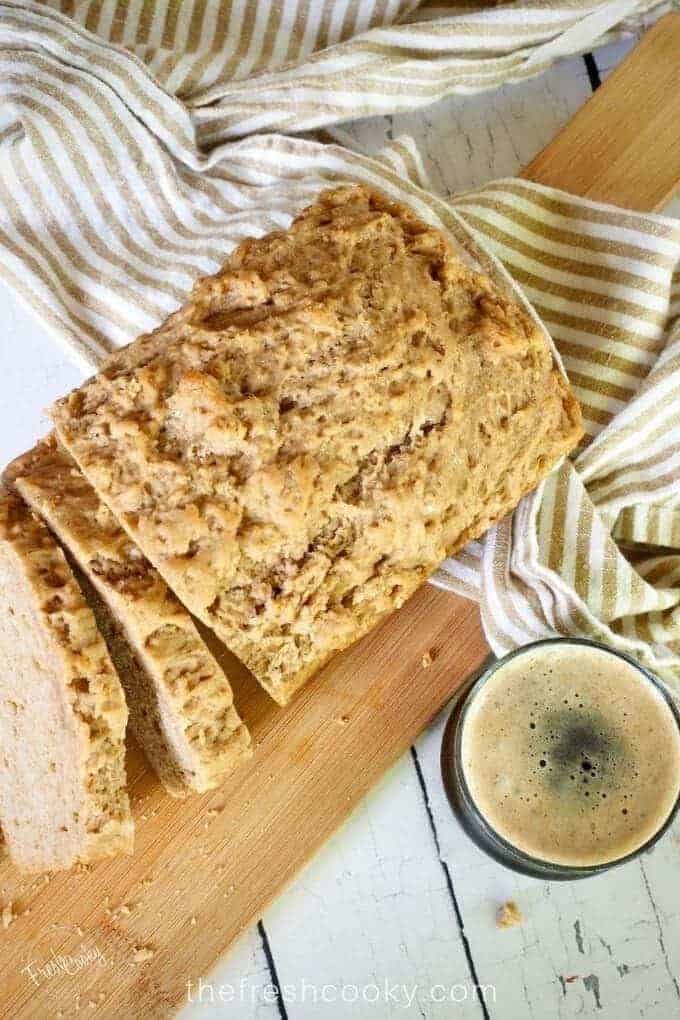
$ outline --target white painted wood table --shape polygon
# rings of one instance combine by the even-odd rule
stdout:
[[[184,1020],[225,1017],[241,1020],[382,1018],[522,1018],[605,1017],[667,1020],[680,1015],[680,824],[647,856],[603,876],[578,883],[543,883],[514,875],[489,860],[468,841],[452,817],[442,789],[438,761],[444,714],[405,756],[310,865],[213,973],[188,987]],[[414,114],[355,123],[348,129],[361,147],[372,152],[387,138],[407,131],[420,143],[433,190],[448,195],[517,171],[547,144],[633,43],[612,44],[589,57],[566,60],[535,81],[487,95],[451,99]],[[51,400],[79,382],[81,371],[4,288],[0,289],[2,370],[0,381],[0,458],[4,464],[48,428],[42,410]],[[524,915],[523,925],[500,931],[494,921],[499,904],[514,898]]]

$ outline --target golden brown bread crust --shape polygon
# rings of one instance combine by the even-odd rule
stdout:
[[[464,265],[439,232],[425,225],[408,209],[360,186],[326,192],[285,231],[242,243],[217,276],[198,281],[187,304],[158,329],[112,357],[103,371],[53,408],[60,437],[93,485],[185,604],[239,655],[281,704],[331,655],[354,641],[405,600],[443,559],[510,511],[577,442],[581,434],[579,409],[539,328],[519,305]]]
[[[168,792],[177,797],[218,786],[228,772],[250,754],[250,736],[235,710],[228,680],[202,640],[191,617],[95,493],[67,452],[50,436],[10,465],[3,474],[61,541],[85,576],[79,578],[126,690],[132,730]]]

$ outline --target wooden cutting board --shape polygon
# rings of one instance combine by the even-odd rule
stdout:
[[[427,586],[376,632],[334,660],[291,707],[281,711],[244,675],[236,684],[237,701],[258,745],[255,758],[216,793],[179,803],[163,795],[136,748],[130,750],[128,766],[137,831],[135,856],[43,880],[22,880],[6,861],[0,867],[0,904],[13,903],[16,919],[0,936],[1,1016],[17,1018],[72,1017],[79,1008],[89,1017],[167,1017],[184,999],[187,979],[204,974],[351,812],[370,787],[404,751],[488,653],[475,605]],[[680,68],[680,14],[662,20],[525,173],[526,178],[648,211],[667,199],[680,180]],[[89,951],[102,955],[78,971],[77,957]],[[56,975],[46,978],[34,969],[35,984],[27,965],[44,968],[51,965]],[[70,974],[58,970],[58,955],[71,956]],[[436,653],[432,666],[423,670],[422,657],[428,651]]]

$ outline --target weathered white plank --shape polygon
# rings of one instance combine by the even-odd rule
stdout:
[[[580,57],[561,61],[547,73],[519,85],[505,87],[493,92],[469,96],[453,96],[420,111],[388,118],[374,118],[356,121],[343,127],[364,151],[374,153],[390,138],[410,133],[421,150],[432,189],[438,194],[449,195],[471,189],[492,179],[514,174],[550,141],[592,93],[584,61]]]
[[[187,987],[185,1007],[179,1015],[183,1018],[199,1017],[203,1020],[215,1020],[222,1017],[242,1017],[251,1020],[276,1020],[280,1017],[270,971],[260,935],[255,927],[243,935],[225,959],[207,976],[195,975]]]
[[[0,467],[12,458],[28,449],[33,441],[48,431],[49,423],[44,410],[52,401],[82,381],[83,372],[70,362],[55,341],[23,306],[13,292],[0,282],[0,308],[2,312],[2,329],[0,333],[0,363],[2,370],[0,377]]]
[[[611,43],[596,50],[593,54],[597,65],[601,80],[604,81],[620,62],[627,56],[637,43],[642,33],[640,32],[628,36],[616,42]]]
[[[647,939],[655,950],[660,963],[660,973],[668,992],[663,998],[670,998],[674,1006],[670,1015],[680,1016],[680,884],[678,877],[680,870],[680,818],[674,825],[671,831],[650,854],[639,861],[640,873],[652,907],[654,919],[647,933]]]
[[[420,785],[409,757],[399,763],[277,903],[268,910],[265,919],[281,982],[291,986],[286,1002],[289,1017],[301,1020],[322,1017],[447,1018],[452,1014],[451,993],[460,1000],[455,1012],[461,1019],[481,1016],[444,871],[440,865]]]

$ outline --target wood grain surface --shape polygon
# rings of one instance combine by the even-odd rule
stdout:
[[[239,665],[212,641],[235,680],[235,699],[252,733],[257,750],[252,760],[214,793],[177,802],[164,794],[135,747],[129,754],[128,771],[136,828],[135,855],[24,884],[7,863],[0,872],[0,885],[18,913],[30,909],[30,924],[17,925],[15,938],[0,939],[4,1015],[18,1017],[54,1016],[59,1007],[66,1016],[85,1006],[101,1016],[163,1017],[186,996],[186,977],[204,974],[216,959],[346,817],[358,801],[413,740],[487,652],[474,605],[426,586],[378,630],[330,663],[287,709],[279,709]],[[82,968],[76,988],[66,973],[33,982],[29,962],[43,966],[58,955],[75,958],[95,945],[107,963]],[[421,660],[426,651],[433,652],[434,662],[425,670]]]
[[[3,898],[21,918],[0,934],[1,1015],[25,1018],[71,1016],[81,1011],[94,1017],[166,1017],[186,998],[186,980],[204,974],[341,823],[368,790],[409,745],[487,653],[475,606],[426,586],[375,633],[333,661],[290,707],[279,710],[242,671],[235,685],[238,704],[253,733],[258,750],[252,762],[215,793],[177,803],[163,794],[136,748],[131,747],[128,766],[137,833],[135,856],[48,878],[22,879],[5,861],[0,868]],[[662,127],[649,135],[640,112],[663,109],[671,125],[680,121],[680,90],[659,97],[674,45],[678,53],[680,16],[665,18],[547,149],[526,169],[527,178],[648,211],[672,192],[680,177],[680,163]],[[613,156],[588,163],[586,137]],[[422,657],[427,650],[436,653],[432,666],[423,670]],[[638,125],[621,133],[617,126],[628,117]],[[89,951],[98,956],[81,968],[77,960]]]
[[[573,192],[586,197],[644,211],[658,210],[671,199],[680,185],[680,13],[672,13],[663,18],[645,34],[630,58],[623,62],[573,118],[557,138],[535,157],[522,174],[527,179]]]

